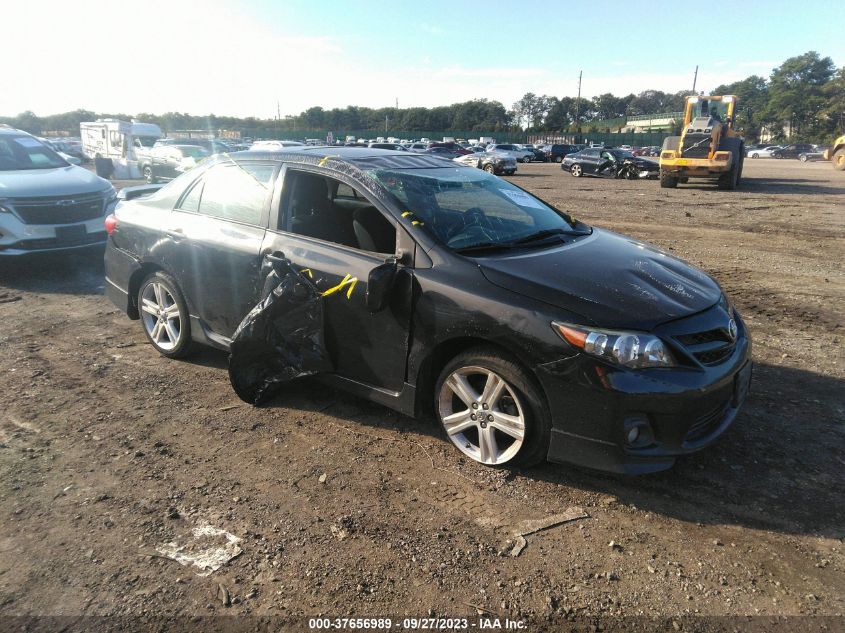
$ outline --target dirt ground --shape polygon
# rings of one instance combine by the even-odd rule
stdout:
[[[662,474],[636,478],[615,477],[553,464],[521,472],[489,469],[468,461],[443,438],[432,421],[417,421],[312,382],[297,383],[263,409],[239,402],[228,383],[225,354],[207,350],[182,363],[162,358],[146,343],[138,322],[130,321],[104,298],[101,256],[52,257],[0,263],[0,615],[283,615],[370,616],[498,614],[539,623],[598,616],[839,615],[845,614],[845,277],[845,176],[825,163],[748,160],[742,190],[722,193],[710,185],[660,189],[657,182],[572,178],[553,164],[521,166],[513,181],[589,223],[649,240],[715,275],[741,311],[752,332],[756,365],[751,397],[723,441]],[[189,544],[193,529],[206,524],[237,536],[241,554],[207,577],[161,553],[166,543]],[[513,533],[524,521],[546,518],[575,507],[587,517],[527,536],[524,551],[512,557]]]

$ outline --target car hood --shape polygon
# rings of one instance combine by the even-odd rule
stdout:
[[[637,156],[630,160],[635,162],[638,166],[646,168],[650,170],[659,170],[659,162],[651,159],[650,159]]]
[[[649,330],[662,323],[702,311],[717,303],[722,295],[719,285],[704,272],[650,245],[609,231],[594,229],[591,235],[557,247],[519,252],[511,255],[477,258],[481,271],[492,284],[578,314],[599,327]]]
[[[75,166],[57,168],[8,171],[0,171],[0,198],[9,198],[72,195],[97,192],[109,189],[110,183],[84,168]]]

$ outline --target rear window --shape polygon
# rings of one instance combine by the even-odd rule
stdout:
[[[271,189],[270,183],[274,169],[272,165],[260,164],[256,165],[244,164],[236,165],[226,164],[213,167],[203,176],[203,187],[199,204],[199,213],[213,217],[255,225],[261,224],[265,200]]]

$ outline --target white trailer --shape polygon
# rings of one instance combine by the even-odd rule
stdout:
[[[93,160],[99,157],[111,159],[114,167],[114,177],[128,179],[141,177],[138,165],[139,155],[149,150],[157,140],[163,136],[160,127],[156,124],[133,121],[129,122],[116,119],[100,119],[94,122],[80,122],[80,131],[83,153]]]

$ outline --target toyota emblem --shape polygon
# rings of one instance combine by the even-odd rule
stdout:
[[[738,332],[738,328],[735,320],[730,318],[728,325],[728,332],[730,337],[732,341],[736,340]]]

